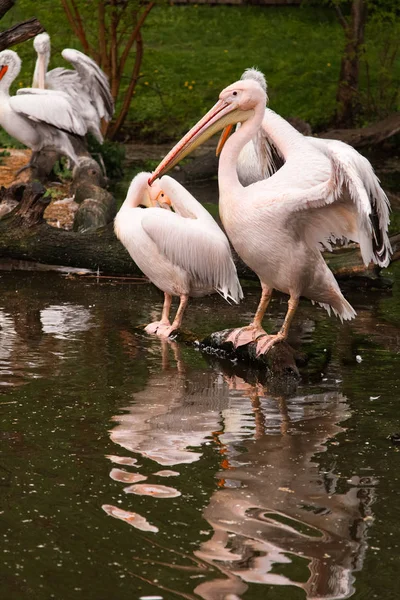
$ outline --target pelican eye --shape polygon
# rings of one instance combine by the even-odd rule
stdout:
[[[161,197],[164,197],[164,193],[161,193]]]
[[[237,91],[233,91],[233,95],[236,96],[238,92]]]

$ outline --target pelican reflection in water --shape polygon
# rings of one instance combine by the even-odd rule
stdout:
[[[155,466],[143,473],[130,454],[111,456],[112,461],[127,466],[117,478],[111,470],[112,478],[125,483],[130,481],[129,465],[134,465],[135,474],[144,475],[147,481],[132,487],[135,493],[161,497],[183,494],[184,480],[179,476],[180,466],[191,463],[193,468],[204,459],[204,445],[216,444],[221,456],[217,487],[212,490],[202,515],[212,528],[212,534],[195,550],[191,560],[208,576],[192,592],[203,599],[241,598],[253,583],[272,585],[293,585],[304,589],[307,598],[346,598],[353,594],[354,572],[361,569],[366,549],[366,529],[372,520],[370,507],[374,493],[373,479],[354,476],[343,493],[337,489],[338,476],[332,468],[322,468],[319,454],[325,452],[327,442],[344,430],[339,424],[350,416],[345,396],[335,391],[285,398],[271,394],[264,385],[248,383],[240,377],[227,375],[221,367],[215,370],[189,370],[183,362],[177,345],[162,341],[162,370],[151,374],[144,389],[134,396],[134,403],[121,415],[114,417],[115,425],[111,431],[111,439],[123,449],[155,462]],[[130,504],[123,508],[104,505],[105,512],[152,533],[174,527],[155,512],[143,526],[143,518],[135,512],[135,496],[129,496]],[[173,468],[166,490],[157,492],[157,476],[160,466]],[[171,365],[168,356],[171,346],[177,366]],[[173,569],[180,566],[161,563]]]

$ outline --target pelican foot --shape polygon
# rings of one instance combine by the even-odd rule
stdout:
[[[168,338],[173,334],[178,332],[179,328],[173,325],[168,324],[164,324],[159,327],[157,331],[157,335],[162,338]]]
[[[31,169],[36,169],[36,165],[31,161],[30,161],[27,163],[19,169],[18,170],[15,174],[15,178],[17,177],[26,170]]]
[[[283,335],[279,333],[275,335],[270,335],[266,334],[257,338],[256,356],[258,357],[265,354],[269,352],[272,347],[286,338]],[[267,337],[267,339],[264,338]]]
[[[268,335],[265,330],[260,327],[250,325],[240,328],[234,329],[225,340],[227,342],[231,342],[235,348],[245,345],[255,341],[259,336],[264,335]]]
[[[159,329],[161,329],[164,327],[169,327],[171,323],[167,322],[158,321],[148,324],[145,328],[146,333],[151,334],[158,334]]]

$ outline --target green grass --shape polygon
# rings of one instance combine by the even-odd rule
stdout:
[[[328,124],[335,111],[335,98],[344,38],[333,11],[317,7],[201,6],[167,6],[153,8],[143,29],[144,47],[145,51],[141,74],[131,106],[129,119],[136,136],[153,142],[174,139],[185,131],[215,103],[222,88],[238,79],[246,67],[257,66],[265,73],[269,84],[270,106],[285,117],[296,116],[310,122],[314,129],[322,128]],[[366,55],[370,69],[370,94],[378,105],[374,113],[399,109],[398,91],[400,80],[400,60],[389,67],[382,58],[386,41],[399,35],[394,26],[387,28],[370,24],[367,29]],[[33,0],[20,0],[2,23],[6,26],[12,22],[34,15],[38,16],[52,37],[53,53],[51,67],[64,64],[59,52],[66,46],[79,47],[59,6],[46,0],[39,3]],[[23,60],[23,70],[15,86],[30,85],[35,57],[31,42],[15,47]],[[367,84],[365,63],[363,64],[361,82],[363,100],[367,103]],[[123,82],[123,88],[129,84],[127,77]],[[375,117],[369,113],[364,120]]]

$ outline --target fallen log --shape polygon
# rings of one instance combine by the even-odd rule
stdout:
[[[22,198],[14,210],[4,216],[0,221],[0,257],[19,260],[28,260],[41,263],[91,269],[106,274],[141,276],[141,273],[127,252],[114,235],[112,223],[93,232],[83,234],[51,227],[44,221],[43,212],[51,200],[45,196],[46,189],[40,184],[35,182],[28,184],[16,184],[3,192],[9,199],[14,194]],[[332,253],[325,253],[324,256],[330,268],[338,279],[357,278],[356,282],[369,281],[376,287],[380,284],[379,271],[375,265],[364,266],[358,247],[338,249]],[[240,278],[257,280],[256,275],[235,255],[235,261]],[[394,253],[393,260],[400,259],[400,233],[390,237]]]
[[[225,340],[233,330],[230,329],[214,332],[199,340],[195,333],[182,329],[171,335],[169,340],[185,344],[196,348],[206,355],[211,363],[216,361],[223,362],[227,369],[237,374],[241,370],[246,373],[246,380],[253,373],[258,382],[262,383],[274,376],[281,382],[285,381],[297,384],[300,378],[298,365],[304,366],[307,360],[306,356],[297,352],[285,341],[280,342],[271,348],[268,353],[257,357],[256,352],[256,343],[253,342],[235,349],[232,343]],[[146,325],[140,325],[135,328],[142,333]]]
[[[319,134],[320,138],[340,140],[356,148],[360,148],[368,146],[377,145],[389,138],[400,132],[400,113],[396,113],[384,119],[369,126],[363,128],[345,129],[339,129],[327,131]]]
[[[285,341],[280,342],[273,346],[268,353],[258,356],[256,354],[256,341],[235,349],[232,343],[226,341],[232,329],[212,333],[205,338],[195,343],[202,352],[230,360],[238,360],[259,370],[264,371],[268,371],[270,375],[275,375],[281,377],[293,377],[297,379],[300,377],[298,368],[296,362],[298,358],[295,350]]]

